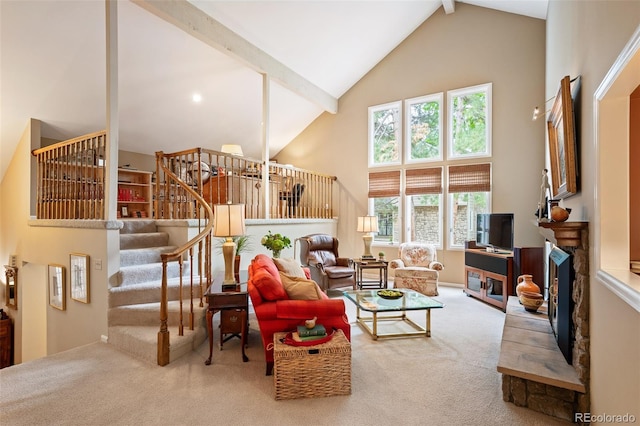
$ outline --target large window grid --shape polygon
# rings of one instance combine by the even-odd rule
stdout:
[[[443,211],[447,211],[447,249],[464,249],[464,242],[475,238],[475,218],[477,213],[490,212],[491,192],[491,163],[455,164],[477,157],[491,156],[491,83],[448,92],[447,100],[449,104],[448,121],[450,131],[446,153],[443,142],[443,93],[404,100],[404,114],[399,101],[369,108],[369,189],[370,209],[378,218],[380,230],[374,239],[374,244],[391,245],[406,241],[429,242],[441,249],[445,246]],[[426,167],[419,167],[421,163],[441,163]],[[401,138],[400,129],[404,129],[404,139]],[[384,171],[375,169],[383,166]],[[399,125],[404,119],[404,126]]]

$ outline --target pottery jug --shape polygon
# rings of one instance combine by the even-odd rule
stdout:
[[[524,274],[526,275],[520,275],[517,279],[516,293],[518,297],[520,296],[522,291],[533,293],[540,293],[540,289],[538,285],[534,283],[532,279],[532,275]]]

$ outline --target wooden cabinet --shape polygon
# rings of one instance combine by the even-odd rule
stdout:
[[[4,318],[0,319],[0,369],[12,365],[13,361],[13,349],[12,322],[11,318]]]
[[[467,295],[475,297],[506,311],[506,307],[509,296],[513,294],[513,254],[506,254],[490,253],[480,249],[467,249],[465,252],[465,288],[464,290]]]
[[[152,172],[127,169],[120,168],[118,171],[118,197],[117,206],[118,210],[117,215],[118,218],[152,218],[152,191],[151,180]]]
[[[498,307],[505,311],[509,296],[515,295],[516,280],[519,275],[526,274],[533,275],[533,279],[540,288],[544,289],[544,264],[542,247],[515,247],[513,253],[505,254],[486,252],[485,248],[475,248],[475,242],[469,242],[468,247],[465,251],[465,293]]]

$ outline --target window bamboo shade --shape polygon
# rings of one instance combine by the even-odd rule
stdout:
[[[442,177],[442,167],[432,167],[434,168],[412,169],[406,170],[406,178],[405,191],[406,195],[435,194],[440,194],[443,192]]]
[[[400,196],[400,170],[393,170],[395,171],[373,172],[369,172],[369,189],[368,198],[378,198]]]
[[[449,174],[448,189],[448,193],[475,192],[487,192],[491,191],[491,163],[483,163],[479,164],[474,164],[454,166],[449,166],[448,170]]]

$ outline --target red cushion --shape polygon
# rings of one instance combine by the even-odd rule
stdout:
[[[259,269],[263,269],[270,273],[271,275],[279,281],[279,272],[275,264],[272,259],[268,256],[263,254],[258,254],[253,260],[253,265],[255,272]]]
[[[258,290],[263,299],[273,301],[290,299],[289,298],[281,282],[264,269],[258,269],[253,274],[251,279],[254,285]]]

